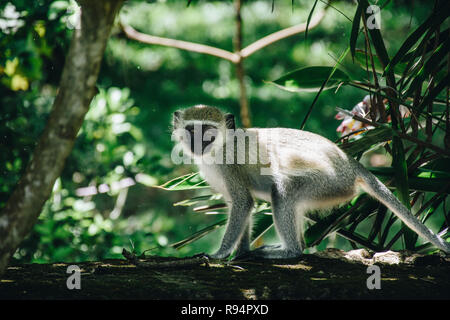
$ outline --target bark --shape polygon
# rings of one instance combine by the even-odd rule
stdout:
[[[238,79],[239,83],[240,91],[240,114],[243,128],[247,128],[251,127],[250,113],[250,109],[246,90],[245,79],[244,59],[243,59],[241,54],[242,46],[242,28],[241,5],[241,0],[235,0],[236,24],[235,36],[233,40],[234,47],[234,51],[239,54],[239,60],[235,63],[236,71],[236,75]]]
[[[100,0],[96,1],[78,0],[81,7],[81,23],[79,28],[75,29],[61,78],[59,90],[45,129],[36,146],[32,158],[19,182],[0,215],[0,274],[3,273],[11,256],[35,224],[45,202],[49,198],[55,181],[62,171],[66,159],[72,150],[75,140],[96,90],[95,86],[105,48],[114,20],[123,0]]]

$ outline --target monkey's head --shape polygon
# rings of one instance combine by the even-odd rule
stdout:
[[[197,105],[192,107],[174,112],[173,117],[173,128],[176,138],[179,142],[184,144],[184,149],[197,156],[205,155],[211,152],[215,146],[221,146],[227,129],[235,129],[235,120],[232,114],[222,112],[219,108],[203,105]]]

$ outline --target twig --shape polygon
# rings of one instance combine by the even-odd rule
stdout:
[[[202,255],[203,256],[197,256],[183,259],[167,261],[160,261],[154,260],[152,261],[140,259],[134,254],[130,252],[123,248],[122,254],[129,262],[139,267],[151,268],[155,269],[166,268],[180,268],[196,266],[204,264],[207,267],[209,267],[209,261],[207,257]]]

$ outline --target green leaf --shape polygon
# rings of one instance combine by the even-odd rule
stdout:
[[[171,245],[174,249],[179,249],[201,238],[214,231],[218,228],[226,224],[227,220],[228,219],[223,219],[213,224],[194,233],[190,236],[182,240]]]
[[[429,104],[438,96],[440,92],[450,85],[450,74],[447,73],[443,79],[427,94],[417,108],[419,110],[423,110],[425,106]]]
[[[395,180],[397,195],[399,199],[409,210],[411,209],[409,195],[409,187],[408,180],[407,167],[403,145],[402,140],[398,136],[394,136],[392,146],[392,167],[394,168]],[[404,231],[403,237],[404,235],[405,246],[407,250],[413,250],[418,237],[416,233],[409,228],[402,221],[402,228]]]
[[[199,196],[184,200],[178,202],[173,205],[175,206],[191,206],[203,201],[214,200],[218,200],[222,198],[222,196],[218,194],[211,194],[207,195]]]
[[[336,76],[336,71],[338,70],[337,66],[341,63],[348,53],[350,49],[351,48],[347,47],[336,62],[326,78],[322,83],[322,84],[319,89],[308,110],[304,118],[300,127],[300,130],[303,130],[311,114],[313,109],[321,94],[330,83],[330,79]],[[340,71],[339,70],[338,75],[342,72]],[[346,74],[345,75],[348,77]]]
[[[354,61],[355,56],[356,44],[357,40],[360,30],[361,15],[362,11],[362,7],[360,3],[358,3],[357,7],[353,21],[352,26],[350,38],[350,51],[353,59]]]
[[[377,143],[388,141],[392,139],[393,133],[392,129],[385,126],[381,126],[374,129],[367,131],[361,139],[354,141],[345,143],[337,145],[348,154],[353,156],[361,152],[367,151],[370,147]]]
[[[309,26],[312,16],[313,13],[318,2],[318,0],[316,0],[314,3],[312,8],[308,16],[306,25],[305,34],[305,41],[307,38]]]
[[[379,235],[379,240],[381,240],[381,232],[383,224],[383,222],[386,216],[387,211],[387,207],[384,207],[386,206],[380,204],[376,214],[376,218],[368,237],[368,241],[373,242],[376,236]],[[380,243],[381,245],[384,243]]]
[[[341,208],[333,210],[332,213],[320,219],[314,224],[305,231],[304,236],[306,248],[317,245],[331,232],[336,229],[339,224],[342,223],[343,219],[350,215],[354,210],[348,210],[347,207],[341,207]]]
[[[357,216],[360,222],[373,213],[373,209],[377,207],[379,203],[371,199],[365,193],[356,199],[357,203],[346,211],[345,207],[336,210],[331,213],[331,217],[327,216],[320,218],[314,216],[310,216],[311,220],[315,221],[316,223],[305,231],[305,242],[307,246],[312,246],[319,243],[322,240],[331,232],[336,231],[336,233],[345,238],[362,246],[375,251],[381,251],[382,248],[376,243],[368,241],[364,236],[360,235],[353,230],[348,230],[344,229],[345,225],[354,221]]]
[[[450,39],[445,40],[434,52],[429,59],[425,62],[424,66],[420,69],[417,75],[415,76],[406,93],[406,97],[412,95],[416,88],[420,86],[423,82],[431,73],[441,69],[441,62],[443,66],[450,50]]]
[[[392,166],[394,169],[395,180],[399,198],[402,203],[410,210],[409,192],[408,181],[407,168],[404,150],[402,140],[398,136],[394,136],[392,146]]]
[[[409,189],[418,191],[427,192],[440,192],[450,194],[450,185],[448,185],[450,180],[450,173],[447,171],[443,171],[433,170],[426,168],[418,168],[413,176],[409,176],[408,181]],[[369,167],[367,169],[377,176],[380,180],[385,181],[391,180],[395,174],[395,169],[391,167]],[[441,159],[444,161],[449,161],[445,159]]]
[[[365,70],[366,70],[366,58],[368,58],[369,64],[370,67],[370,59],[366,54],[365,52],[358,50],[357,52],[356,50],[354,57],[357,63]],[[384,69],[377,55],[373,55],[373,59],[374,63],[375,71],[383,75]],[[396,66],[395,73],[396,75],[401,76],[401,75],[406,68],[406,63],[401,63]]]
[[[259,240],[273,225],[273,218],[271,213],[271,209],[263,209],[258,211],[257,211],[253,214],[253,218],[255,221],[252,230],[251,238],[252,244]]]
[[[192,173],[190,174],[184,175],[171,180],[157,187],[162,189],[171,191],[188,190],[194,189],[205,188],[209,187],[207,183],[200,177],[199,173]]]
[[[370,28],[369,27],[368,32],[372,40],[373,45],[382,65],[385,67],[389,64],[389,56],[386,49],[380,30],[376,28]],[[367,19],[365,14],[367,11],[368,6],[369,8],[369,2],[366,0],[359,0],[359,4],[361,8],[363,19]]]
[[[206,212],[220,210],[227,209],[227,205],[224,203],[220,203],[216,204],[206,205],[194,208],[194,212]]]
[[[402,59],[408,52],[420,39],[424,35],[426,31],[433,27],[442,23],[448,16],[449,2],[447,4],[440,10],[433,11],[433,14],[412,33],[404,42],[400,48],[385,69],[387,74],[389,72],[395,67],[395,65],[401,61]]]
[[[333,75],[328,79],[329,76],[333,71],[334,67],[324,66],[313,66],[311,67],[306,67],[298,69],[287,74],[276,80],[269,82],[279,87],[284,90],[292,92],[315,92],[319,91],[326,80],[329,80],[324,87],[323,90],[333,89],[343,83],[346,83],[350,81],[350,77],[343,71],[336,68]]]

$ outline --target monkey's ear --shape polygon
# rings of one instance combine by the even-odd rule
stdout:
[[[227,129],[231,129],[235,130],[236,129],[235,124],[235,119],[233,114],[231,114],[227,113],[226,115],[225,113],[225,119],[226,127]]]
[[[176,129],[177,129],[179,124],[181,120],[181,112],[179,111],[175,111],[173,114],[173,128]]]

